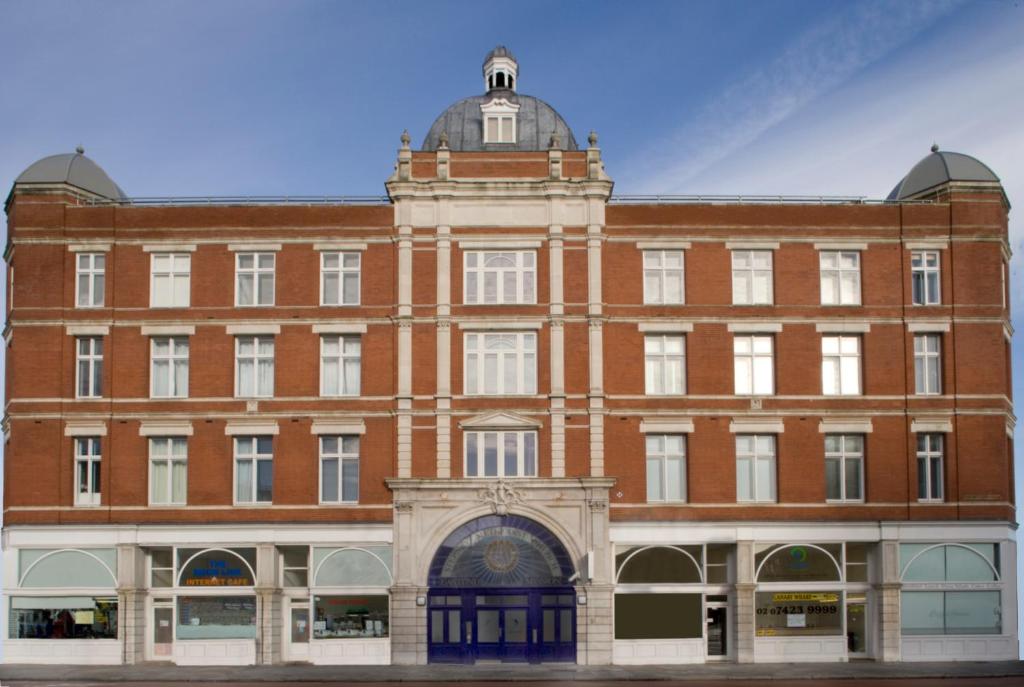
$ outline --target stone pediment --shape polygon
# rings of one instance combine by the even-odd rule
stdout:
[[[469,418],[459,423],[459,427],[463,429],[503,429],[518,430],[536,429],[541,427],[541,423],[534,419],[516,413],[497,411],[477,415]]]

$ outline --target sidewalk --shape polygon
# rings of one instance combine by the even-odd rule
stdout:
[[[1024,685],[1024,661],[1007,662],[878,663],[862,662],[810,664],[705,664],[674,666],[581,666],[571,664],[524,665],[518,664],[400,666],[321,666],[299,665],[232,667],[183,667],[166,664],[147,664],[135,666],[62,666],[0,665],[0,681],[91,682],[333,682],[456,682],[479,681],[601,681],[742,680],[862,679],[1020,677]]]

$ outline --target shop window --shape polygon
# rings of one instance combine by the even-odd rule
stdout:
[[[903,582],[995,582],[999,580],[998,545],[991,543],[937,545],[925,544],[902,544],[900,551]]]
[[[843,619],[840,593],[835,591],[811,591],[809,592],[756,592],[755,599],[756,637],[841,635]]]
[[[176,637],[181,640],[198,639],[254,639],[256,635],[256,596],[180,596],[178,600],[178,618],[176,632]]]
[[[206,550],[192,549],[178,549],[178,559],[180,568],[179,579],[179,586],[185,587],[236,586],[253,586],[255,582],[255,549],[210,549]]]
[[[619,640],[679,639],[702,638],[704,620],[701,594],[667,593],[648,593],[626,594],[615,594],[614,639]]]
[[[964,635],[997,634],[1002,633],[1001,612],[1001,591],[901,591],[901,627],[903,635]]]
[[[155,548],[150,551],[150,586],[156,588],[164,588],[174,586],[173,552],[172,548]]]
[[[385,595],[362,595],[358,596],[314,596],[314,609],[313,638],[318,639],[359,638],[376,638],[389,636],[389,597]]]
[[[706,547],[706,581],[710,584],[723,584],[731,581],[730,566],[730,558],[735,545],[729,544],[708,544]]]
[[[841,576],[838,562],[841,558],[841,544],[822,544],[816,545],[802,544],[798,545],[766,546],[755,554],[755,562],[758,582],[841,582]]]
[[[845,560],[846,578],[847,582],[867,582],[869,578],[868,567],[868,552],[869,544],[860,542],[853,542],[845,544],[845,552],[846,556]]]
[[[637,583],[642,584],[670,584],[701,583],[700,569],[701,547],[656,546],[647,548],[633,547],[616,555],[616,565],[618,572],[617,580],[619,584]]]
[[[8,626],[10,639],[118,639],[118,602],[116,597],[65,596],[61,597],[11,597]]]
[[[60,550],[36,549],[21,549],[19,553],[19,588],[113,588],[117,586],[115,573],[117,565],[116,549]]]
[[[283,571],[283,587],[308,587],[309,546],[284,546],[279,548],[282,557]]]
[[[314,549],[314,585],[320,587],[389,587],[392,582],[389,568],[391,556],[391,547],[371,547],[367,549],[346,548],[342,549]]]

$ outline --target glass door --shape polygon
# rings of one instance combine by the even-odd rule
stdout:
[[[476,633],[475,644],[477,660],[491,660],[515,662],[528,660],[530,630],[528,594],[484,594],[476,596]]]
[[[846,606],[846,629],[848,656],[852,658],[866,658],[868,654],[868,642],[867,631],[868,627],[866,595],[862,594],[848,594]]]
[[[539,643],[534,640],[538,647],[536,652],[538,661],[575,661],[575,596],[572,592],[565,594],[541,594],[540,614]],[[538,628],[533,628],[534,635],[538,634]]]
[[[707,608],[706,629],[707,655],[708,659],[723,659],[727,657],[729,652],[728,633],[728,606],[721,604],[708,604]]]
[[[153,656],[154,660],[171,660],[173,652],[173,618],[174,610],[173,606],[153,606]]]
[[[472,643],[472,622],[464,619],[462,611],[462,599],[460,595],[432,595],[429,602],[428,627],[429,644],[428,659],[432,662],[472,662],[473,658],[468,646]]]
[[[285,660],[290,661],[309,661],[310,615],[308,602],[304,603],[290,601],[289,624],[289,631],[287,637]]]

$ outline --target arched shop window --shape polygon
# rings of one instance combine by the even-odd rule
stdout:
[[[391,555],[390,547],[366,548],[318,549],[314,550],[314,587],[389,587],[392,581],[389,567]]]
[[[188,549],[178,549],[179,569],[179,586],[186,587],[253,586],[255,582],[255,549],[210,549],[206,550]]]
[[[313,639],[385,638],[389,636],[389,597],[387,590],[392,583],[391,566],[392,549],[388,546],[331,549],[321,548],[313,549],[313,586],[319,589],[343,588],[361,593],[315,594],[313,598]],[[362,593],[376,590],[383,593]]]
[[[901,593],[901,623],[903,635],[963,635],[1000,634],[1002,630],[999,546],[993,543],[902,544],[900,550],[903,589]],[[971,589],[962,589],[965,583],[970,584]],[[948,583],[949,589],[941,588]]]
[[[766,546],[755,552],[755,571],[758,584],[772,584],[772,591],[758,590],[755,594],[755,617],[756,637],[810,637],[842,634],[843,614],[841,583],[843,579],[840,564],[842,553],[842,544],[786,544]],[[807,583],[822,583],[824,588],[808,589]],[[778,583],[792,583],[800,585],[788,590]]]
[[[700,565],[700,547],[692,547],[693,552],[684,547],[662,546],[636,547],[616,555],[617,579],[618,584],[696,584],[702,583]]]
[[[19,552],[19,588],[115,588],[117,585],[115,573],[116,565],[116,549],[81,550],[77,549],[48,550],[40,549],[26,549]]]
[[[178,587],[211,588],[222,588],[222,595],[177,596],[178,605],[176,638],[182,640],[250,639],[256,638],[256,598],[252,591],[256,577],[256,548],[235,548],[231,549],[177,549]]]

